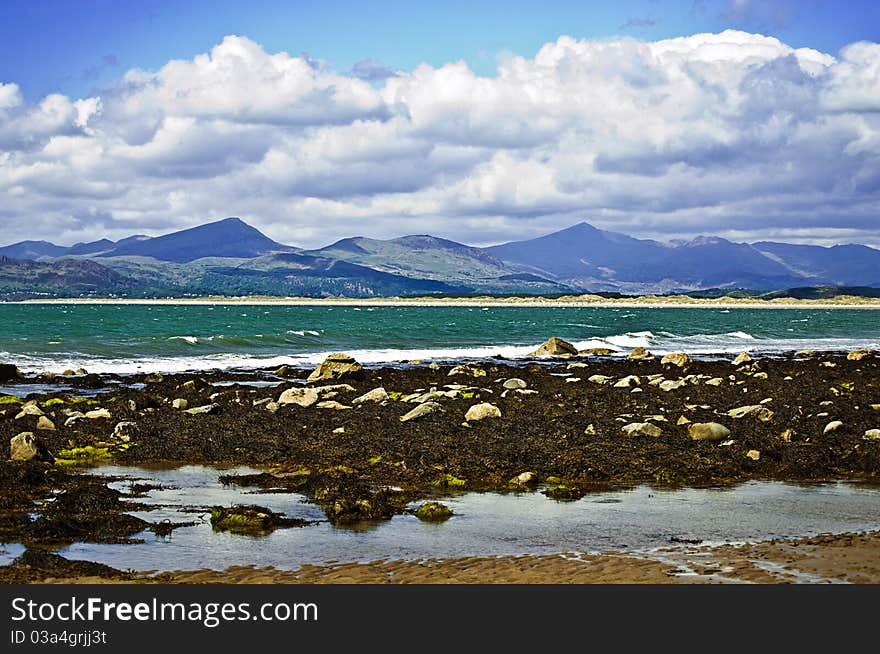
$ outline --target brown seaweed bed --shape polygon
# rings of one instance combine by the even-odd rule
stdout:
[[[9,396],[0,407],[0,435],[5,443],[20,432],[33,431],[43,448],[45,461],[0,461],[0,541],[26,544],[28,558],[54,570],[65,567],[45,550],[74,542],[122,543],[146,529],[174,529],[129,515],[138,498],[107,487],[108,479],[80,473],[81,467],[96,463],[254,465],[267,472],[224,481],[304,493],[334,524],[387,518],[404,511],[410,502],[452,489],[504,491],[539,484],[550,497],[572,500],[588,492],[645,483],[674,486],[706,486],[750,480],[877,480],[880,472],[880,441],[865,433],[880,427],[880,358],[871,355],[855,361],[840,353],[822,353],[807,357],[783,356],[733,365],[730,360],[692,361],[683,369],[654,359],[641,361],[592,356],[518,362],[495,359],[470,362],[470,368],[450,376],[454,366],[417,364],[366,369],[344,379],[307,384],[307,369],[210,372],[156,376],[82,375],[51,380],[35,377],[16,382],[17,391],[31,383],[39,391],[18,400]],[[307,407],[276,403],[285,389],[350,384],[320,391],[320,402]],[[722,441],[695,441],[688,434],[689,423],[722,422],[732,433]],[[40,565],[24,566],[0,568],[0,581],[41,579]],[[478,403],[493,403],[501,416],[465,421],[467,409]],[[23,405],[32,399],[56,429],[36,430],[39,415],[20,415]],[[630,423],[647,423],[659,428],[659,435],[627,435],[621,428]],[[436,411],[403,423],[399,418],[425,401],[437,403]],[[353,404],[354,399],[381,386],[390,398]],[[742,406],[764,407],[741,418],[727,412]],[[184,399],[188,408],[211,407],[203,413],[188,413],[172,403]],[[526,389],[505,389],[503,383],[513,377],[524,381]],[[672,390],[661,389],[660,379],[685,382]],[[630,374],[638,377],[625,388],[613,385]],[[79,389],[91,389],[90,398],[77,397]],[[66,392],[53,392],[53,384],[63,382]],[[611,378],[599,384],[594,374]],[[91,417],[76,416],[103,409]],[[826,431],[833,420],[842,424]]]

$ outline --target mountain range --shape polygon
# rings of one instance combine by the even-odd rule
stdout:
[[[597,292],[634,294],[691,292],[703,289],[747,289],[765,291],[811,286],[880,287],[880,250],[861,245],[814,246],[770,242],[738,243],[711,235],[669,244],[598,229],[585,222],[538,238],[479,248],[428,235],[412,235],[386,240],[359,237],[345,238],[323,248],[306,250],[274,241],[240,219],[233,217],[156,237],[136,235],[115,242],[107,239],[65,247],[45,241],[24,241],[0,248],[0,298],[79,295],[139,297],[217,295],[264,295],[330,297],[372,297],[402,295],[491,293],[496,294],[552,294]]]

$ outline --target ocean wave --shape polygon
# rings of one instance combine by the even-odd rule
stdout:
[[[194,345],[199,343],[199,338],[195,336],[171,336],[166,340],[177,340],[185,342]]]
[[[451,361],[483,359],[498,356],[513,360],[525,358],[539,346],[540,342],[466,346],[434,346],[395,348],[382,348],[334,346],[332,350],[318,349],[291,353],[291,347],[285,347],[285,339],[276,337],[281,342],[277,347],[254,351],[229,351],[231,342],[225,340],[226,352],[215,336],[215,347],[203,352],[192,349],[153,356],[142,354],[103,356],[75,352],[27,354],[22,353],[0,352],[2,359],[17,366],[26,373],[49,371],[58,373],[66,369],[86,368],[89,372],[127,374],[157,371],[167,373],[220,369],[274,368],[283,364],[309,366],[317,365],[332,352],[345,351],[363,364],[379,364],[414,361]],[[709,357],[733,355],[743,351],[761,354],[771,354],[806,349],[843,351],[860,348],[880,349],[880,340],[851,338],[759,338],[745,332],[686,335],[643,331],[571,341],[579,350],[594,348],[609,348],[617,356],[624,356],[635,347],[647,347],[655,356],[682,350],[693,355]],[[174,338],[191,344],[188,338],[182,336]]]

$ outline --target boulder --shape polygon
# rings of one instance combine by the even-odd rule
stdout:
[[[445,505],[439,502],[426,502],[419,506],[415,513],[416,517],[423,521],[434,522],[444,521],[450,518],[453,514],[452,510]]]
[[[817,356],[817,354],[814,350],[810,349],[806,349],[795,352],[794,357],[797,358],[809,358]]]
[[[435,402],[427,402],[417,406],[410,411],[399,418],[400,422],[405,422],[423,417],[430,414],[443,411],[441,405]]]
[[[36,430],[55,431],[56,427],[52,420],[50,420],[47,416],[43,415],[38,418],[36,426]]]
[[[605,385],[609,383],[613,380],[613,377],[602,375],[596,374],[589,377],[588,380],[589,382],[601,385]]]
[[[139,427],[137,423],[132,421],[121,421],[115,425],[113,435],[114,439],[121,442],[129,442],[138,433]]]
[[[352,404],[355,405],[361,404],[367,402],[382,402],[387,400],[389,396],[384,387],[378,387],[352,400]]]
[[[109,411],[105,408],[98,408],[100,409],[90,410],[84,414],[84,418],[89,419],[111,419],[112,417]]]
[[[622,427],[621,430],[626,436],[641,436],[660,437],[662,434],[662,430],[654,424],[642,422],[644,423],[631,423]]]
[[[312,388],[297,387],[284,390],[276,402],[280,405],[295,404],[302,407],[308,407],[318,402],[319,398],[318,390]]]
[[[557,337],[551,337],[535,350],[528,355],[533,357],[540,356],[574,356],[578,354],[577,348],[570,343]]]
[[[860,361],[861,360],[869,357],[876,356],[877,353],[873,350],[867,349],[858,349],[849,352],[847,356],[848,360]]]
[[[742,352],[732,361],[732,365],[737,366],[752,362],[752,357],[746,352]]]
[[[144,383],[160,383],[164,381],[163,374],[156,372],[148,374],[144,378]]]
[[[843,426],[843,422],[839,420],[835,420],[830,422],[824,427],[823,431],[823,435],[833,432],[837,430]]]
[[[0,363],[0,383],[4,383],[17,380],[22,378],[22,374],[15,365],[7,363]]]
[[[609,348],[590,348],[579,351],[579,354],[585,356],[608,356],[613,355],[615,351]]]
[[[616,382],[613,386],[616,388],[630,388],[635,387],[640,385],[640,380],[638,376],[633,375],[629,375]]]
[[[35,404],[25,404],[20,411],[15,417],[16,420],[23,418],[27,416],[43,416],[46,414]]]
[[[730,436],[731,432],[726,426],[716,422],[710,422],[708,423],[693,423],[688,426],[688,435],[692,440],[713,442],[726,440]]]
[[[755,417],[764,422],[768,422],[774,418],[774,412],[762,405],[748,405],[728,410],[727,415],[736,419],[740,419],[746,417]]]
[[[863,439],[866,440],[880,440],[880,429],[869,429],[864,432]]]
[[[38,449],[33,432],[22,432],[10,439],[10,458],[15,461],[29,461],[38,457]]]
[[[522,389],[527,388],[527,384],[524,380],[517,378],[509,378],[503,384],[504,389]]]
[[[692,363],[692,359],[687,353],[681,352],[672,352],[674,353],[669,353],[663,356],[660,363],[665,366],[674,366],[682,369],[687,367]]]
[[[350,356],[343,353],[336,353],[330,355],[320,364],[316,368],[307,379],[308,382],[312,382],[332,380],[348,377],[357,376],[362,373],[363,366]]]
[[[488,418],[501,417],[500,409],[496,406],[490,403],[480,403],[472,406],[468,409],[465,415],[465,421],[478,421]]]
[[[652,360],[654,357],[646,348],[642,347],[637,347],[627,356],[627,360],[632,361]]]

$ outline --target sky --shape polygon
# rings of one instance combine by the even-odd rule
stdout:
[[[880,2],[811,0],[619,0],[615,2],[339,2],[76,0],[5,0],[0,12],[0,241],[47,240],[60,244],[141,234],[155,235],[237,215],[280,242],[315,248],[353,234],[381,238],[424,232],[478,246],[532,237],[582,221],[640,237],[668,240],[713,233],[739,241],[778,240],[826,245],[851,242],[880,246]]]

